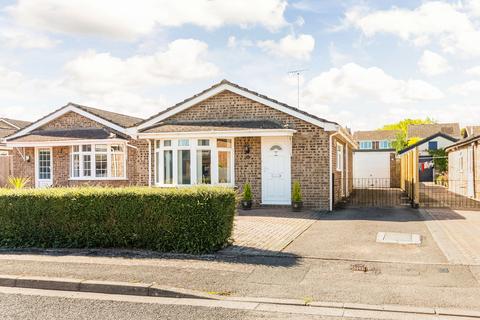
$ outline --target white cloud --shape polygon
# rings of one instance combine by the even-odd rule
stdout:
[[[272,40],[258,41],[257,45],[263,50],[268,53],[272,55],[277,56],[297,59],[302,60],[308,60],[315,46],[315,39],[310,35],[304,34],[300,34],[297,38],[293,35],[288,35],[281,39],[277,42]]]
[[[368,100],[378,101],[384,103],[405,103],[409,102],[439,99],[443,97],[443,93],[438,89],[424,81],[415,79],[403,80],[396,79],[386,73],[381,69],[377,67],[365,68],[354,63],[349,63],[340,68],[333,68],[313,78],[307,85],[304,96],[312,103],[322,103],[320,104],[332,103],[359,98],[363,101]]]
[[[421,72],[429,76],[439,75],[447,72],[452,69],[449,65],[447,60],[440,55],[429,50],[425,50],[422,55],[418,63]]]
[[[87,93],[103,93],[118,90],[129,90],[146,86],[157,86],[169,84],[177,84],[199,79],[209,78],[217,75],[219,71],[216,66],[205,59],[208,47],[206,43],[192,39],[179,39],[170,43],[167,50],[158,52],[153,55],[138,55],[123,59],[113,56],[109,53],[98,53],[92,50],[85,53],[66,64],[65,69],[67,75],[66,84],[76,90]]]
[[[52,40],[44,35],[34,33],[24,30],[12,28],[2,28],[0,31],[0,42],[5,45],[9,47],[15,48],[34,49],[43,49],[50,48],[56,45],[57,42]]]
[[[470,68],[466,70],[466,73],[470,75],[479,76],[480,76],[480,66],[477,66]]]
[[[132,39],[150,33],[156,26],[163,27],[177,27],[187,24],[191,24],[207,28],[216,28],[225,25],[239,25],[243,27],[254,25],[261,25],[269,29],[274,30],[286,25],[283,15],[287,4],[286,0],[249,0],[235,1],[213,0],[198,0],[194,1],[186,0],[145,0],[129,1],[107,0],[66,0],[19,0],[15,5],[9,6],[6,10],[15,18],[17,22],[29,27],[40,28],[48,31],[65,33],[99,35],[120,38]]]
[[[480,81],[476,80],[473,80],[452,86],[449,88],[449,92],[459,95],[464,96],[478,95],[480,91]]]
[[[416,8],[411,10],[407,9],[393,8],[389,10],[382,10],[370,12],[363,9],[356,8],[352,9],[346,13],[346,22],[360,29],[366,36],[371,37],[377,34],[383,33],[396,35],[402,39],[410,41],[418,46],[423,46],[434,40],[437,41],[444,51],[450,53],[461,53],[467,56],[475,56],[480,55],[480,33],[477,29],[468,12],[466,12],[464,7],[458,4],[436,1],[432,1],[424,3]]]
[[[340,52],[334,44],[335,43],[330,43],[329,48],[329,54],[331,63],[335,66],[337,66],[345,64],[351,61],[352,59],[350,55]]]

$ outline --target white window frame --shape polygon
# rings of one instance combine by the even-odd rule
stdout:
[[[369,150],[373,148],[373,142],[369,140],[364,140],[366,141],[360,141],[359,145],[361,150]]]
[[[86,181],[94,180],[98,181],[103,180],[126,180],[127,178],[126,171],[127,173],[127,145],[124,143],[104,143],[101,142],[97,143],[86,143],[75,145],[70,146],[70,175],[69,180],[73,180]],[[107,177],[96,177],[96,159],[95,154],[106,154],[107,156]],[[112,170],[111,166],[112,156],[112,155],[116,154],[123,154],[123,176],[112,176]],[[84,155],[90,155],[90,176],[84,176]],[[74,176],[74,170],[73,161],[74,155],[79,155],[79,160],[80,162],[79,167],[80,175],[77,177]],[[95,152],[95,145],[104,145],[108,148],[106,152]],[[111,148],[118,145],[123,148],[123,152],[113,152]],[[90,146],[90,151],[83,151],[83,146],[88,145]],[[75,146],[79,148],[78,152],[74,151]]]
[[[185,187],[197,185],[202,185],[198,182],[197,175],[197,150],[211,150],[211,184],[207,185],[216,185],[233,187],[235,179],[234,175],[235,169],[234,160],[235,156],[234,143],[234,138],[230,137],[223,138],[217,137],[213,138],[209,137],[196,137],[194,138],[188,138],[189,141],[189,146],[179,146],[177,141],[187,139],[187,138],[164,138],[155,140],[154,145],[155,152],[154,153],[155,157],[154,161],[155,165],[155,186],[160,187]],[[190,150],[190,184],[178,184],[178,151],[183,150]],[[230,151],[231,179],[230,183],[219,183],[218,168],[218,151]],[[164,184],[164,159],[163,152],[166,150],[172,150],[173,172],[173,184]],[[217,139],[227,139],[231,141],[231,147],[227,148],[221,147],[217,147]],[[198,140],[209,140],[209,146],[198,146]],[[165,147],[163,142],[166,140],[171,140],[171,146]]]
[[[390,146],[390,141],[388,140],[381,140],[379,143],[379,149],[388,149],[392,146]]]
[[[336,170],[340,172],[343,172],[344,160],[344,146],[341,144],[337,143],[337,149],[336,147],[337,152],[336,163]]]

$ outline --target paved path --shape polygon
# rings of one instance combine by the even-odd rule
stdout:
[[[480,266],[480,211],[463,211],[447,209],[429,209],[422,211],[426,218],[426,223],[436,242],[451,263]]]
[[[273,208],[271,209],[262,209],[247,211],[240,211],[240,214],[236,217],[233,238],[234,244],[221,252],[225,254],[278,254],[316,221],[316,213],[309,211],[294,213],[290,209],[280,208]]]

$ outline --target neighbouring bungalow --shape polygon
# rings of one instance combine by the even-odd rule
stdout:
[[[358,131],[354,133],[354,139],[360,148],[354,151],[353,174],[354,182],[354,187],[360,188],[370,186],[391,188],[396,188],[400,187],[400,164],[396,158],[396,152],[392,145],[392,143],[401,132],[398,130],[375,130],[371,131]]]
[[[16,176],[29,176],[33,187],[92,185],[124,186],[133,185],[164,187],[174,187],[204,184],[240,187],[247,183],[251,184],[255,205],[289,205],[291,201],[291,189],[294,181],[300,181],[305,207],[331,211],[333,205],[351,192],[353,150],[356,144],[349,132],[336,123],[320,118],[227,81],[223,81],[169,108],[146,120],[70,103],[11,135],[7,139],[7,146],[14,149],[14,172]]]
[[[445,149],[453,144],[458,141],[458,139],[447,134],[442,132],[437,132],[425,138],[398,152],[400,157],[416,147],[418,149],[419,159],[419,164],[418,168],[419,172],[419,178],[420,182],[433,182],[436,174],[435,169],[433,163],[433,157],[429,151],[433,151],[443,149]]]
[[[458,194],[475,199],[480,200],[480,134],[472,135],[455,143],[446,148],[448,155],[448,164],[449,168],[448,173],[448,182],[449,190]]]
[[[13,134],[14,133],[18,130],[30,124],[30,122],[5,118],[0,118],[0,156],[10,155],[11,148],[6,147],[5,137],[6,137]]]

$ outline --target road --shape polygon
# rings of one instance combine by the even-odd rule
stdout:
[[[96,299],[97,295],[93,294],[91,298],[75,297],[69,297],[70,293],[66,293],[56,292],[53,296],[45,295],[41,292],[37,294],[29,289],[15,289],[8,293],[8,288],[2,288],[0,295],[0,319],[7,320],[22,320],[39,319],[43,320],[56,319],[107,319],[117,320],[146,319],[183,319],[187,320],[216,319],[272,319],[276,320],[293,319],[307,320],[326,319],[340,319],[316,316],[282,313],[275,313],[218,308],[213,308],[194,306],[171,305],[125,301],[114,301],[107,298],[102,300]]]

